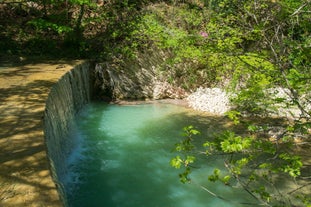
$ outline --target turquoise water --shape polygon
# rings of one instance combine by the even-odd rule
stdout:
[[[68,165],[69,172],[62,180],[65,188],[68,206],[77,207],[193,207],[203,207],[210,206],[220,207],[247,206],[240,203],[247,202],[255,202],[243,191],[207,181],[207,173],[212,172],[214,167],[220,165],[221,161],[213,160],[203,160],[205,167],[197,165],[198,169],[192,174],[192,184],[181,184],[178,175],[179,171],[170,167],[169,160],[176,155],[172,151],[174,144],[183,138],[181,135],[183,127],[191,124],[200,127],[202,132],[201,138],[210,136],[212,132],[205,125],[212,122],[206,118],[202,118],[189,114],[189,110],[183,107],[169,104],[160,104],[128,105],[124,106],[92,103],[83,110],[77,119],[77,129],[72,135],[78,144],[74,151],[66,161]],[[225,198],[224,200],[215,197],[202,189],[201,185]]]

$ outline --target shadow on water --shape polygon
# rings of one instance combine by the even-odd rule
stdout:
[[[194,138],[194,144],[197,146],[201,146],[207,140],[214,139],[215,135],[226,130],[234,131],[239,134],[247,134],[247,125],[234,125],[228,118],[220,116],[200,115],[199,112],[188,111],[170,115],[161,119],[151,120],[143,125],[145,127],[139,130],[141,136],[147,135],[152,137],[155,136],[159,136],[159,132],[163,131],[163,136],[170,136],[183,140],[182,129],[183,127],[191,125],[195,127],[202,133]],[[274,175],[273,179],[278,189],[275,191],[276,195],[280,196],[293,193],[301,192],[305,193],[306,191],[311,192],[310,173],[310,157],[305,154],[303,158],[305,161],[302,170],[302,179],[292,179],[282,173]],[[284,126],[286,120],[279,118],[261,118],[243,120],[247,123],[250,122],[263,125],[263,126],[269,123],[272,123],[277,126]],[[219,165],[224,165],[221,156],[209,158],[203,156],[203,166],[210,164],[212,168],[219,168]],[[209,174],[208,173],[212,174],[212,171],[205,170],[206,178]],[[163,192],[163,196],[168,194],[165,189],[161,189]],[[170,135],[166,133],[166,129],[170,129]],[[255,200],[251,205],[259,205]],[[178,179],[178,171],[176,171],[176,179]],[[175,146],[170,143],[172,150]],[[200,164],[194,168],[200,168],[201,164]],[[232,197],[232,203],[234,203],[234,197]],[[153,180],[151,176],[148,180]],[[152,151],[152,145],[149,151]],[[216,184],[219,186],[223,184]],[[173,157],[174,153],[170,156]],[[295,203],[297,201],[291,201]]]
[[[225,130],[231,129],[232,130],[241,130],[239,129],[235,129],[230,120],[222,116],[213,116],[192,111],[191,109],[185,112],[175,113],[167,116],[161,119],[153,120],[149,121],[149,123],[145,123],[144,128],[139,130],[142,137],[146,134],[151,137],[156,137],[163,138],[165,133],[167,137],[166,129],[170,131],[168,140],[169,139],[175,140],[172,142],[166,142],[162,143],[162,147],[170,151],[168,156],[171,158],[175,157],[177,154],[175,150],[175,144],[185,139],[183,133],[183,128],[187,126],[193,126],[200,131],[200,134],[193,137],[193,143],[199,149],[205,141],[213,139],[217,134]],[[246,193],[244,194],[245,200],[241,199],[233,198],[234,190],[232,192],[228,191],[228,187],[223,186],[220,184],[207,183],[207,178],[212,172],[214,167],[222,169],[220,157],[206,157],[198,154],[197,157],[199,161],[193,165],[195,171],[199,171],[194,174],[194,178],[190,184],[182,184],[174,190],[177,192],[185,186],[183,185],[192,185],[185,187],[193,188],[193,191],[202,194],[210,203],[214,203],[215,205],[224,206],[231,206],[235,204],[241,206],[249,206],[238,203],[246,201],[250,203],[254,202]],[[173,171],[172,179],[179,182],[179,173],[183,172],[183,169],[179,170],[175,169],[169,165],[169,160],[166,159],[167,171]],[[230,197],[232,200],[219,199],[207,192],[205,192],[201,189],[201,185],[203,185],[214,193],[217,192],[222,196],[226,196],[230,192]],[[171,190],[164,185],[161,189],[162,198],[172,193]],[[146,175],[147,180],[154,181],[154,177]],[[197,183],[197,181],[202,181],[202,175],[204,178],[202,183]],[[237,197],[241,196],[238,192]],[[161,166],[152,166],[156,168]],[[231,202],[231,205],[227,202]],[[202,164],[202,162],[207,164]]]
[[[193,143],[197,146],[202,146],[203,143],[208,140],[212,140],[218,134],[226,130],[234,131],[238,134],[247,134],[247,125],[234,125],[227,117],[204,115],[198,115],[198,113],[188,112],[183,112],[181,113],[174,114],[159,120],[152,120],[151,123],[145,124],[146,128],[140,129],[142,136],[148,132],[152,136],[161,136],[161,131],[167,128],[173,129],[176,133],[171,136],[178,136],[181,142],[184,138],[182,128],[186,126],[192,125],[202,133],[194,137]],[[305,149],[297,148],[298,149],[297,153],[301,155],[304,161],[304,165],[301,170],[301,176],[297,179],[290,178],[286,175],[282,173],[274,174],[272,181],[276,184],[270,186],[272,190],[278,196],[291,195],[289,194],[303,195],[301,194],[310,195],[311,189],[311,179],[310,175],[311,165],[311,156]],[[275,125],[280,126],[284,126],[286,120],[279,118],[258,118],[245,120],[245,123],[255,123],[262,126],[273,123]],[[224,166],[222,158],[215,156],[211,157],[201,156],[206,162],[212,165],[211,168],[220,168],[219,164]],[[206,177],[211,173],[205,170]],[[176,179],[178,179],[178,172],[176,169]],[[218,183],[214,188],[224,184]],[[173,152],[171,157],[172,158],[177,154]],[[194,172],[199,166],[194,166]],[[173,151],[175,146],[171,146]],[[233,204],[236,201],[232,200]],[[205,192],[208,196],[209,193]],[[148,179],[152,181],[152,178]],[[297,201],[291,201],[294,203]],[[169,120],[174,120],[173,122]]]

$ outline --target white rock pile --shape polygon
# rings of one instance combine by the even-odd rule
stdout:
[[[203,87],[197,89],[194,93],[190,94],[186,99],[190,107],[196,110],[208,112],[217,115],[223,115],[232,109],[232,105],[230,103],[229,97],[230,95],[226,93],[223,89],[219,88],[201,88]],[[292,106],[285,104],[291,102],[290,93],[289,89],[279,87],[277,88],[271,88],[266,90],[267,96],[273,99],[278,98],[282,98],[286,102],[280,103],[276,103],[273,105],[271,105],[271,115],[273,116],[275,115],[281,117],[289,117],[296,118],[300,116],[301,112],[297,106]],[[310,99],[311,95],[306,93],[304,96],[301,96],[300,103],[307,111],[311,109]]]
[[[191,94],[187,97],[188,105],[193,109],[207,112],[218,115],[224,115],[231,108],[228,94],[223,90],[219,88],[198,88],[195,92]]]

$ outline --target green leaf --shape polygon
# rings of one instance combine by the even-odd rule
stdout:
[[[220,169],[216,168],[215,168],[212,175],[211,174],[208,178],[209,181],[214,182],[218,181],[220,178],[220,171],[221,173]]]
[[[184,160],[185,166],[187,166],[195,161],[196,157],[187,155],[186,158],[185,162]]]
[[[264,169],[269,169],[273,166],[272,165],[271,163],[263,163],[259,165],[259,168]]]
[[[177,169],[179,169],[183,163],[183,160],[179,157],[181,156],[176,156],[176,157],[171,159],[170,164],[171,166]]]
[[[300,175],[301,174],[300,170],[303,165],[302,160],[301,162],[301,157],[296,155],[291,155],[287,153],[283,153],[279,155],[279,159],[280,158],[284,161],[286,161],[278,168],[282,171],[287,173],[292,177],[296,177]]]
[[[236,125],[240,123],[240,119],[239,121],[241,115],[242,114],[238,111],[233,110],[226,113],[226,115],[227,115],[229,119],[231,119],[234,123]]]
[[[227,175],[222,178],[222,182],[227,185],[229,184],[231,177],[230,175]]]
[[[179,174],[180,181],[183,183],[186,183],[191,181],[192,180],[188,177],[191,172],[191,169],[188,167],[187,166],[184,172]]]
[[[252,140],[249,138],[243,138],[239,136],[234,136],[234,134],[227,134],[230,136],[226,138],[219,144],[221,144],[221,148],[224,152],[229,153],[237,152],[241,152],[249,148],[251,145]]]
[[[196,135],[200,134],[200,132],[198,130],[192,129],[190,131],[191,134]]]

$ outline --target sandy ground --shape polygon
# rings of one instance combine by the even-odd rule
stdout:
[[[28,206],[26,207],[39,206],[49,207],[62,206],[57,193],[55,185],[51,177],[47,160],[42,127],[42,120],[45,104],[50,88],[58,79],[80,61],[46,61],[45,63],[35,64],[22,64],[14,67],[0,66],[0,206],[9,207]]]

